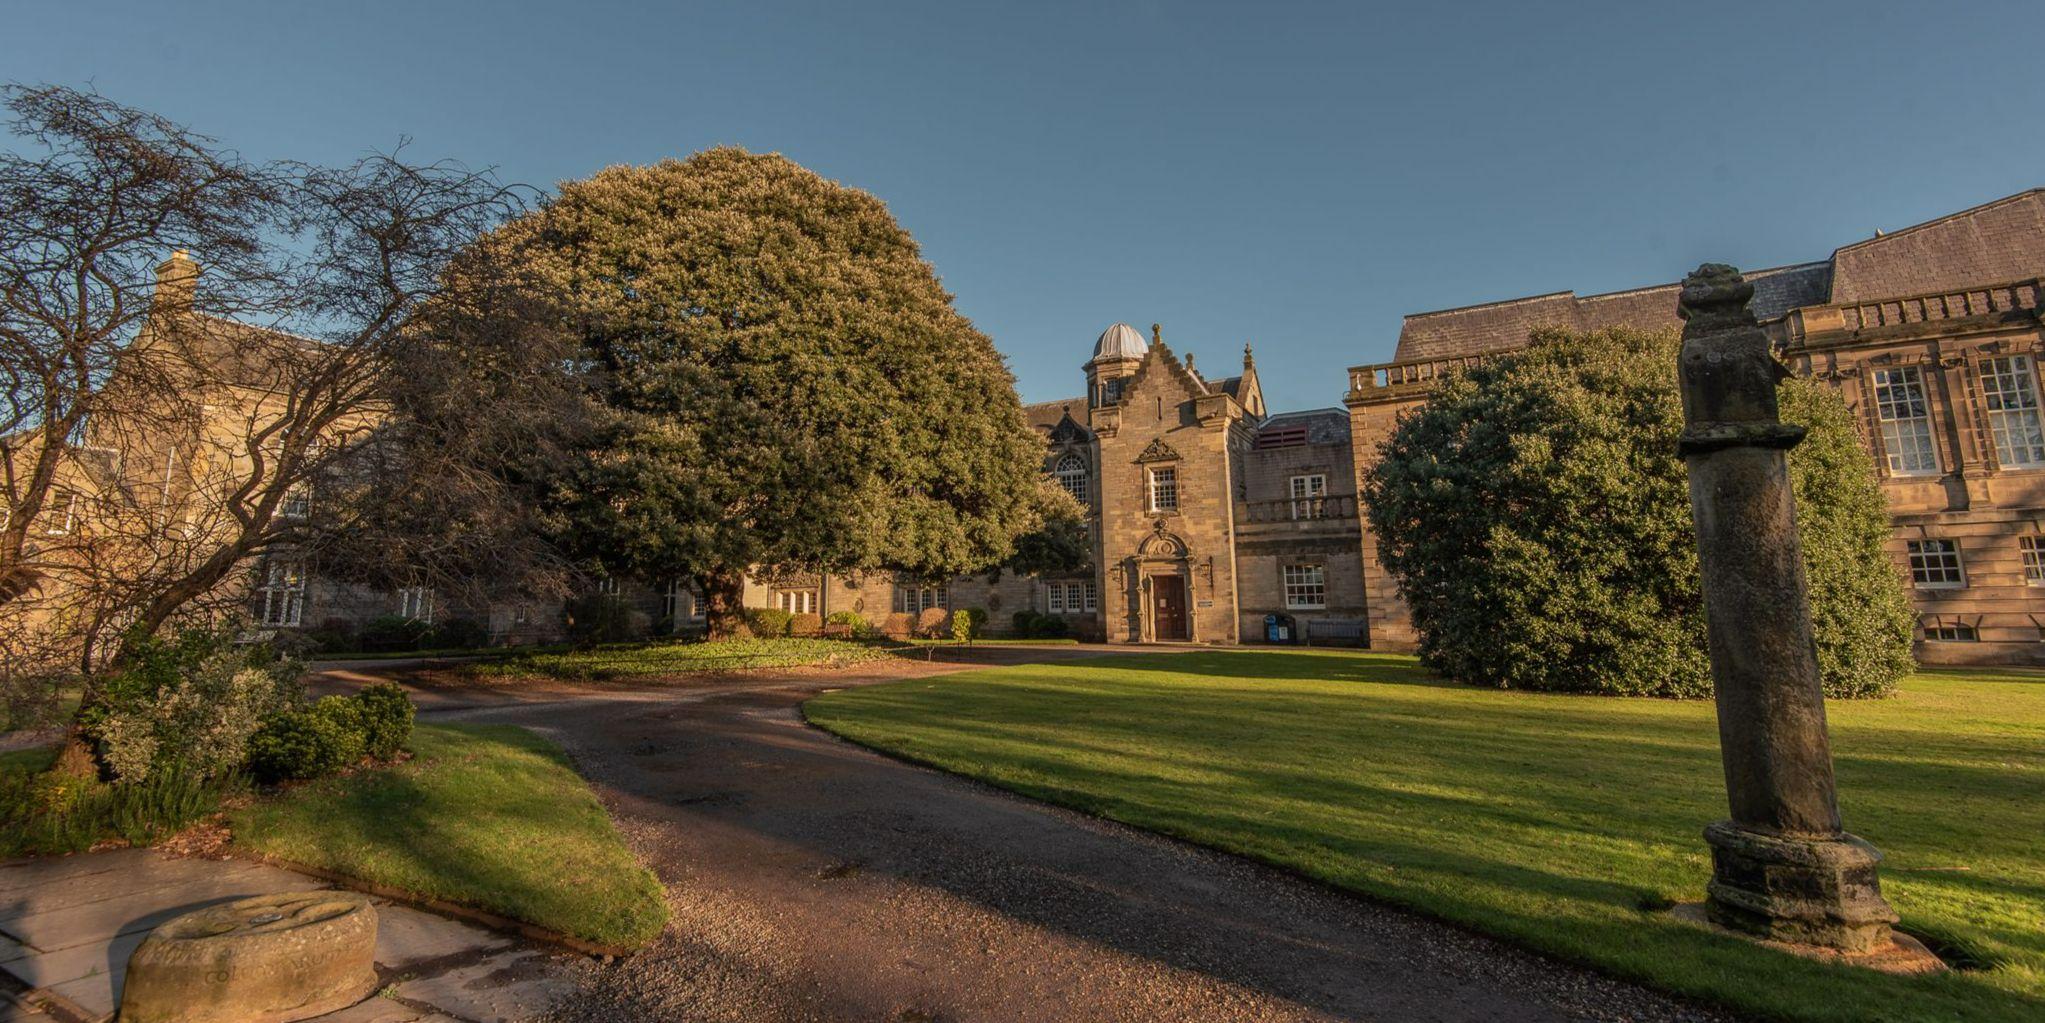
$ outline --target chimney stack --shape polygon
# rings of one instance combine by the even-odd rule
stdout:
[[[156,287],[152,302],[153,310],[160,313],[187,312],[192,308],[201,267],[185,250],[179,249],[156,268]]]

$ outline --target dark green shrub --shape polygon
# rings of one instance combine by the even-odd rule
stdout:
[[[362,649],[352,622],[346,619],[329,618],[314,628],[305,631],[302,636],[312,652],[323,654],[355,651]]]
[[[485,625],[471,618],[457,617],[436,624],[423,642],[425,646],[443,649],[477,649],[488,645],[490,638],[489,630]]]
[[[362,758],[365,749],[358,706],[344,697],[325,697],[311,708],[277,715],[268,720],[250,739],[248,769],[256,780],[268,783],[315,778],[329,774]]]
[[[397,615],[382,615],[364,624],[358,638],[362,650],[373,652],[409,651],[419,649],[433,629],[431,625],[418,619]]]
[[[794,617],[789,612],[776,608],[745,608],[742,614],[754,637],[769,638],[788,635]]]
[[[564,608],[566,635],[571,642],[579,646],[629,641],[638,637],[631,604],[616,594],[594,593],[568,601]]]
[[[1035,638],[1065,638],[1069,632],[1069,622],[1061,616],[1047,614],[1039,616],[1035,623],[1035,628],[1031,635]]]
[[[950,628],[952,638],[957,642],[966,643],[984,634],[984,627],[989,615],[983,608],[965,608],[953,612]]]
[[[1685,697],[1709,695],[1710,681],[1686,470],[1674,451],[1683,416],[1675,384],[1675,334],[1612,329],[1589,334],[1537,330],[1529,348],[1470,368],[1443,384],[1423,407],[1403,417],[1366,478],[1363,497],[1386,567],[1397,579],[1421,637],[1422,659],[1451,678],[1499,687]],[[1899,574],[1883,550],[1889,527],[1871,461],[1852,430],[1851,415],[1836,392],[1807,380],[1789,380],[1781,387],[1783,418],[1810,427],[1809,438],[1790,454],[1821,668],[1828,696],[1883,695],[1910,669],[1911,610]]]
[[[1027,638],[1035,634],[1037,620],[1041,617],[1038,612],[1028,609],[1015,611],[1011,617],[1012,634],[1017,637]]]
[[[366,755],[376,760],[390,760],[405,749],[414,726],[415,708],[401,686],[386,682],[378,682],[366,686],[352,698],[357,704]]]

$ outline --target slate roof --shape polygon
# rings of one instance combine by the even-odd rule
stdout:
[[[1047,432],[1053,430],[1069,409],[1074,419],[1084,425],[1086,402],[1084,396],[1023,405],[1023,410],[1026,422],[1030,427]]]
[[[1291,432],[1301,427],[1307,428],[1306,444],[1344,444],[1350,441],[1350,419],[1346,410],[1339,408],[1322,408],[1281,413],[1267,417],[1257,427],[1258,437]]]
[[[1673,283],[1582,297],[1568,291],[1406,316],[1394,360],[1411,361],[1451,357],[1514,348],[1524,344],[1529,331],[1549,326],[1589,331],[1622,325],[1654,329],[1681,327],[1675,311],[1681,284]],[[1779,317],[1795,307],[1825,303],[1832,269],[1827,261],[1749,271],[1746,276],[1755,286],[1754,312],[1763,320]]]
[[[1933,293],[2045,275],[2045,189],[2035,189],[1881,235],[1836,250],[1832,256],[1833,278],[1828,302],[1841,303]]]

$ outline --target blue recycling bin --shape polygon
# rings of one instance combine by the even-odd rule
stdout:
[[[1295,621],[1291,616],[1275,614],[1265,615],[1266,642],[1276,644],[1291,644],[1296,642],[1297,631]]]

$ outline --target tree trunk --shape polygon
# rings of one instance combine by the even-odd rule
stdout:
[[[743,574],[736,571],[725,570],[704,575],[699,581],[705,596],[706,627],[708,638],[713,640],[741,637],[747,634],[742,603],[744,580]]]

